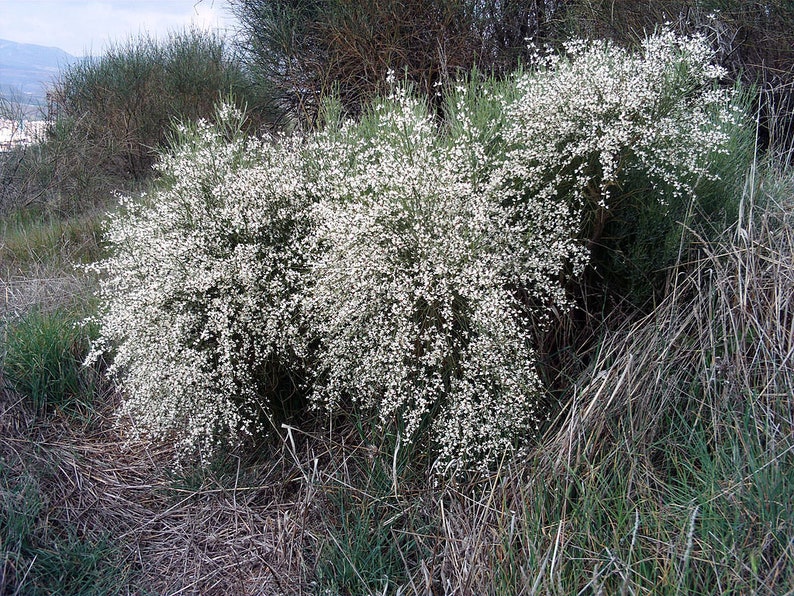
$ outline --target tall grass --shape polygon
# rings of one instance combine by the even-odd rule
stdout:
[[[30,400],[37,410],[54,407],[73,409],[80,405],[81,400],[92,399],[97,381],[97,371],[83,366],[92,335],[90,329],[78,326],[79,318],[65,309],[60,309],[50,312],[31,311],[19,319],[11,321],[3,331],[5,348],[2,354],[2,366],[3,380],[14,392]]]
[[[703,246],[703,255],[692,274],[679,281],[671,295],[649,317],[605,338],[587,375],[574,386],[564,422],[543,443],[541,452],[532,460],[533,474],[526,483],[511,473],[510,508],[518,508],[530,532],[546,521],[546,538],[526,540],[521,550],[553,553],[540,584],[547,593],[582,590],[633,593],[784,593],[794,582],[794,511],[790,505],[793,478],[794,420],[791,415],[792,359],[792,244],[789,188],[782,197],[786,204],[758,214],[745,204],[744,218],[715,244]]]
[[[159,150],[170,144],[173,121],[212,117],[215,104],[224,97],[250,109],[249,125],[254,130],[268,119],[259,96],[230,43],[218,35],[196,30],[176,31],[162,41],[143,34],[113,45],[102,56],[86,58],[61,71],[54,82],[47,117],[49,124],[44,138],[32,145],[0,155],[0,212],[8,212],[33,206],[71,215],[97,207],[106,207],[113,192],[121,188],[133,192],[155,175],[152,169]]]

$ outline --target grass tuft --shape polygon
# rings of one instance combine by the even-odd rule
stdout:
[[[63,310],[44,312],[34,310],[21,318],[11,322],[5,330],[5,352],[2,363],[3,379],[14,392],[29,400],[38,411],[51,407],[77,409],[88,405],[80,402],[93,394],[96,381],[96,371],[83,367],[83,362],[88,353],[91,330],[87,327],[78,325],[78,318]]]

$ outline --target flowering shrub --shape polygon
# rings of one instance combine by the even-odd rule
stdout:
[[[647,40],[644,54],[635,56],[611,45],[571,43],[567,55],[539,58],[535,68],[505,85],[483,84],[460,88],[449,101],[454,120],[442,133],[421,102],[399,87],[358,124],[341,123],[315,140],[323,159],[319,170],[316,238],[322,248],[311,270],[314,282],[306,300],[312,329],[321,339],[313,397],[331,409],[348,407],[346,399],[376,411],[383,425],[395,423],[409,439],[428,421],[442,461],[487,467],[538,428],[542,391],[527,321],[542,322],[551,308],[566,308],[565,280],[582,272],[589,254],[582,235],[594,209],[609,210],[611,203],[628,199],[621,194],[626,175],[645,175],[658,201],[694,192],[698,178],[711,176],[708,166],[713,155],[723,149],[735,117],[728,92],[712,89],[720,70],[709,65],[710,54],[704,40],[681,40],[667,33]]]
[[[356,123],[331,115],[324,131],[303,142],[288,139],[266,144],[202,124],[185,132],[176,152],[160,164],[168,182],[149,202],[129,204],[128,213],[110,229],[115,254],[99,266],[105,271],[102,349],[116,345],[115,371],[122,374],[127,397],[124,408],[146,432],[158,436],[176,435],[187,448],[252,431],[269,410],[274,372],[301,365],[310,402],[331,412],[356,408],[377,414],[380,424],[410,441],[427,431],[441,463],[486,469],[534,433],[542,414],[542,390],[529,328],[568,305],[563,285],[588,264],[592,214],[633,198],[622,194],[627,176],[645,176],[658,201],[694,192],[699,178],[710,177],[709,162],[715,152],[723,151],[735,115],[728,92],[712,88],[721,71],[711,66],[705,43],[663,34],[649,39],[641,56],[604,44],[571,44],[567,55],[540,58],[532,69],[504,83],[474,82],[449,94],[447,123],[440,124],[420,99],[398,85]],[[225,119],[235,131],[233,112]]]
[[[712,52],[703,38],[679,38],[668,32],[647,38],[639,55],[609,44],[573,42],[566,46],[567,54],[536,57],[536,68],[516,78],[518,98],[506,106],[508,123],[504,135],[510,149],[501,176],[518,181],[519,186],[533,193],[566,194],[565,199],[583,210],[610,209],[614,202],[632,197],[622,192],[627,179],[638,174],[648,180],[658,201],[685,194],[692,195],[699,180],[715,176],[709,167],[716,153],[725,152],[729,131],[742,115],[731,106],[732,91],[715,86],[724,71],[710,62]]]
[[[515,97],[503,105],[506,112],[502,136],[509,150],[499,175],[505,186],[514,186],[517,196],[556,196],[580,211],[577,235],[587,242],[597,279],[619,300],[647,301],[663,279],[657,273],[675,264],[681,239],[681,221],[692,227],[691,213],[696,213],[705,226],[723,218],[733,195],[718,177],[741,178],[752,155],[742,128],[743,112],[733,105],[734,91],[716,85],[724,71],[710,62],[712,52],[703,38],[679,38],[668,31],[645,40],[639,54],[605,43],[571,42],[564,54],[536,55],[534,67],[515,79]]]
[[[471,136],[441,135],[425,104],[399,88],[358,124],[343,123],[315,138],[321,161],[315,183],[318,255],[310,270],[313,283],[304,300],[310,327],[320,339],[312,398],[330,409],[349,408],[351,402],[376,412],[384,425],[396,424],[403,436],[411,440],[427,420],[443,460],[490,461],[486,454],[501,454],[537,425],[540,388],[533,349],[523,323],[531,313],[515,291],[521,288],[560,304],[564,299],[558,281],[567,262],[583,263],[582,247],[572,234],[568,206],[541,200],[532,203],[533,222],[522,216],[528,206],[503,205],[501,189],[490,184],[491,157]],[[474,156],[481,162],[479,168],[470,167]],[[539,243],[552,250],[540,252]]]
[[[255,431],[270,413],[270,402],[280,371],[295,359],[297,328],[295,298],[301,287],[302,252],[297,249],[305,232],[302,149],[298,140],[268,143],[245,137],[238,132],[244,116],[226,105],[219,112],[220,127],[203,121],[181,129],[176,151],[159,164],[164,183],[153,196],[123,203],[127,211],[112,220],[107,238],[115,249],[112,256],[97,266],[106,276],[101,285],[102,310],[99,319],[103,333],[95,350],[115,349],[111,373],[118,375],[125,398],[122,414],[131,416],[137,431],[152,438],[175,438],[184,450],[200,447],[205,455],[217,442]]]

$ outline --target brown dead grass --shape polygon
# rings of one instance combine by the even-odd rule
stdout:
[[[83,423],[56,413],[43,418],[34,414],[21,400],[4,391],[0,400],[0,459],[18,478],[35,477],[45,501],[43,528],[69,527],[86,537],[107,536],[122,549],[122,564],[131,574],[127,593],[186,594],[300,594],[307,590],[302,582],[308,564],[305,557],[312,539],[302,528],[310,503],[298,478],[288,476],[280,466],[246,465],[244,475],[238,467],[236,476],[219,478],[209,474],[192,482],[196,486],[180,487],[174,473],[172,455],[167,449],[156,451],[124,442],[113,421],[114,395],[110,395],[105,408]]]

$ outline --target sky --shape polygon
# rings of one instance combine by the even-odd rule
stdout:
[[[100,55],[111,42],[123,42],[133,35],[147,33],[158,38],[166,36],[168,32],[194,26],[203,29],[217,29],[232,35],[235,22],[229,10],[229,0],[0,0],[0,39],[60,48],[75,56]]]

